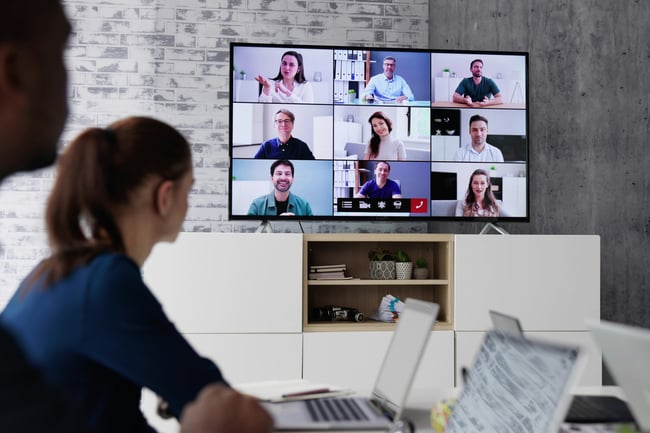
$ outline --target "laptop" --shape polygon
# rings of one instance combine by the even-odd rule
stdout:
[[[492,330],[487,332],[446,427],[445,433],[500,433],[505,432],[558,433],[570,401],[569,392],[582,368],[584,362],[579,348],[522,338]]]
[[[439,305],[410,298],[405,300],[404,310],[400,315],[395,329],[375,382],[371,397],[357,396],[325,398],[276,403],[262,402],[264,406],[273,418],[275,430],[356,430],[387,429],[399,422],[413,380],[439,310]]]
[[[621,387],[638,428],[642,431],[650,431],[650,329],[631,326],[601,320],[600,322],[594,321],[589,321],[588,326],[594,338],[601,348],[605,362],[617,384]]]
[[[630,411],[626,402],[615,396],[595,395],[574,395],[572,399],[566,416],[565,421],[569,423],[609,423],[620,422],[625,423],[634,421],[633,415]],[[509,315],[491,310],[489,310],[494,329],[524,338],[522,327],[519,318]]]

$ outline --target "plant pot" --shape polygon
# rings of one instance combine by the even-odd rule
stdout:
[[[395,279],[396,276],[395,271],[395,261],[370,261],[370,279],[383,280]]]
[[[446,71],[443,71],[442,73],[442,77],[448,77],[450,76],[450,72]]]
[[[411,279],[413,268],[413,262],[395,262],[396,279],[401,280]]]
[[[415,268],[413,271],[414,278],[417,279],[427,279],[429,273],[428,268]]]

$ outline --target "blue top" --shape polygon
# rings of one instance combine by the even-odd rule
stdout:
[[[372,179],[364,184],[360,189],[359,193],[369,198],[392,198],[392,196],[397,194],[401,194],[401,190],[398,184],[394,180],[387,179],[386,183],[383,188],[379,187],[374,179]]]
[[[380,101],[385,102],[393,102],[398,96],[406,96],[410,102],[414,99],[414,95],[406,81],[401,76],[394,74],[392,79],[388,79],[383,73],[372,77],[365,88],[364,93],[366,96],[373,95]]]
[[[80,266],[67,277],[44,289],[39,281],[23,293],[24,282],[3,311],[0,320],[15,337],[30,361],[39,368],[48,382],[60,388],[69,400],[86,416],[91,427],[104,426],[110,431],[154,432],[139,410],[141,387],[149,388],[169,403],[171,413],[178,417],[186,403],[194,399],[202,387],[212,382],[225,382],[215,363],[199,356],[166,317],[160,304],[144,283],[138,266],[127,255],[103,252],[86,265]]]
[[[491,79],[483,76],[478,86],[475,84],[472,77],[462,79],[455,91],[464,97],[469,95],[473,102],[478,102],[483,101],[486,96],[490,98],[501,92],[496,83]]]
[[[272,193],[257,198],[251,203],[247,215],[268,216],[277,216],[277,208],[274,193]],[[314,216],[309,202],[291,193],[289,195],[286,212],[290,212],[295,214],[295,216]]]
[[[316,159],[306,143],[294,137],[290,137],[286,144],[282,146],[280,139],[276,137],[277,138],[270,139],[261,144],[260,147],[254,157],[256,159],[284,159],[289,160],[293,159],[304,160],[312,160]]]

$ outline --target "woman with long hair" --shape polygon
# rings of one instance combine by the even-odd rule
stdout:
[[[499,216],[499,207],[493,192],[488,172],[482,169],[476,169],[470,176],[468,188],[464,200],[459,200],[456,210],[456,216],[475,217],[495,217]]]
[[[178,418],[186,404],[195,399],[200,390],[210,383],[227,384],[217,366],[212,362],[199,356],[167,318],[160,304],[142,280],[141,268],[156,243],[163,241],[173,242],[178,235],[188,207],[188,194],[194,181],[190,145],[179,132],[165,123],[147,117],[131,117],[115,122],[107,128],[89,128],[73,140],[59,159],[57,178],[47,204],[46,221],[51,255],[39,264],[21,285],[1,315],[0,319],[14,334],[31,362],[38,367],[49,382],[60,388],[86,417],[91,427],[104,427],[106,431],[153,432],[139,409],[141,389],[146,386],[166,401],[172,414]]]
[[[259,82],[263,87],[259,96],[259,102],[288,103],[296,103],[305,102],[310,103],[314,101],[313,90],[311,83],[306,80],[304,70],[303,56],[296,51],[291,50],[283,53],[278,73],[275,77],[268,79],[262,75],[255,76],[255,80]]]
[[[372,114],[368,120],[371,126],[371,137],[364,152],[364,160],[372,160],[376,159],[383,160],[406,160],[406,154],[404,145],[402,141],[398,140],[391,136],[393,128],[391,119],[384,112],[378,111]]]

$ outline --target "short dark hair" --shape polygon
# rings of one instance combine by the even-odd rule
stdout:
[[[476,121],[482,121],[486,123],[486,125],[488,125],[488,121],[485,117],[478,114],[474,114],[476,115],[471,116],[469,120],[469,125],[471,128],[471,124]]]
[[[294,176],[294,165],[288,160],[275,160],[270,167],[270,175],[273,176],[276,167],[280,165],[285,165],[290,166],[291,170],[292,176]]]
[[[480,59],[476,59],[472,60],[470,64],[470,68],[474,66],[472,65],[477,62],[479,62],[483,65],[484,64],[482,60]]]
[[[279,109],[274,115],[274,120],[277,115],[281,113],[286,115],[290,118],[292,123],[296,122],[295,121],[295,117],[293,113],[290,110],[282,108],[283,109]]]

